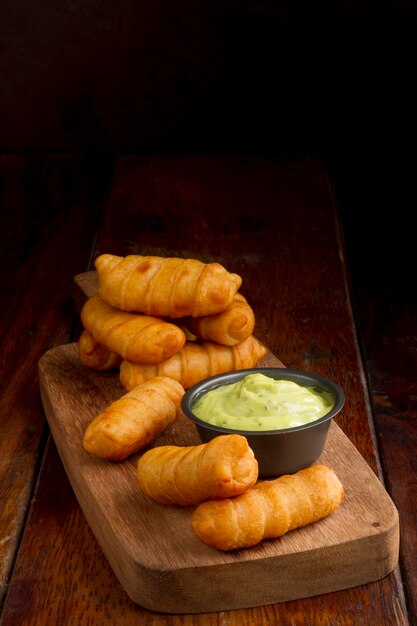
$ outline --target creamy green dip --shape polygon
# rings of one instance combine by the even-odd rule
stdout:
[[[248,430],[269,430],[293,428],[314,421],[327,414],[335,404],[332,394],[317,387],[308,387],[286,380],[277,380],[259,373],[248,375],[238,382],[216,388],[208,392],[196,401],[192,409],[194,414],[202,420],[211,424],[231,429]]]

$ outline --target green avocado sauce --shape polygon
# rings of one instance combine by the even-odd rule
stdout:
[[[211,424],[231,429],[248,430],[248,431],[286,429],[303,425],[318,419],[328,413],[334,405],[334,400],[332,394],[317,387],[308,387],[286,380],[277,380],[259,373],[248,375],[239,382],[218,387],[208,392],[197,400],[192,409],[194,414],[202,420]]]

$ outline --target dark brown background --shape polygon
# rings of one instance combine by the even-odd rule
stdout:
[[[310,150],[330,156],[348,149],[360,151],[362,160],[384,149],[387,157],[393,147],[412,143],[415,98],[413,91],[416,45],[416,7],[412,2],[310,2],[236,0],[195,3],[190,0],[165,1],[101,0],[46,0],[40,4],[29,0],[3,0],[0,9],[1,72],[0,121],[2,151],[51,150],[119,150],[123,151],[186,150]]]
[[[237,0],[201,2],[186,0],[150,2],[131,0],[71,0],[35,2],[28,0],[2,0],[0,14],[0,153],[38,151],[185,153],[259,152],[318,155],[329,169],[337,189],[340,211],[348,218],[347,229],[354,229],[356,246],[377,251],[383,270],[391,274],[392,249],[398,238],[407,245],[413,240],[405,224],[415,207],[414,173],[416,164],[416,98],[414,91],[417,31],[417,6],[409,2],[344,2],[332,0],[326,2]],[[397,247],[406,261],[411,259],[403,245]]]

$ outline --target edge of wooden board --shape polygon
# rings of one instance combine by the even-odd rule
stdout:
[[[138,454],[120,463],[111,463],[88,455],[82,448],[82,435],[89,421],[106,406],[123,393],[117,373],[98,373],[83,367],[78,358],[77,344],[69,344],[48,350],[39,361],[41,398],[54,440],[71,484],[90,527],[120,582],[131,599],[145,608],[164,613],[200,613],[252,607],[322,594],[378,580],[391,572],[398,562],[399,540],[398,512],[378,478],[334,421],[331,426],[325,448],[319,460],[333,467],[345,487],[345,501],[331,516],[306,527],[292,531],[278,539],[264,541],[252,548],[223,553],[206,546],[193,534],[190,523],[192,508],[160,506],[141,494],[137,486],[136,469]],[[152,445],[193,445],[200,442],[195,426],[184,415]],[[258,366],[282,366],[281,362],[270,352]]]

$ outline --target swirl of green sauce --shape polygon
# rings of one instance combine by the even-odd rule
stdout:
[[[259,373],[248,375],[238,382],[218,387],[208,392],[198,399],[192,408],[194,414],[200,419],[211,424],[231,429],[254,431],[259,430],[272,430],[292,428],[312,422],[326,415],[333,407],[335,403],[332,394],[318,387],[310,386],[303,386],[288,380],[277,380]]]

